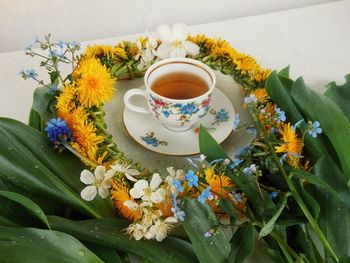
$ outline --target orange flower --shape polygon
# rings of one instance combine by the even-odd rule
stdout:
[[[137,210],[133,210],[124,205],[124,202],[129,201],[134,201],[134,200],[129,194],[128,189],[126,186],[118,184],[118,182],[117,181],[113,181],[111,190],[111,194],[113,202],[114,205],[120,215],[126,219],[131,220],[129,221],[134,221],[140,218],[141,218],[142,214],[141,211]]]
[[[296,167],[298,164],[302,149],[302,142],[293,129],[290,123],[286,124],[282,122],[279,127],[279,131],[282,136],[281,141],[282,139],[282,143],[278,146],[275,147],[276,153],[287,153],[288,155],[287,161],[293,166]]]
[[[267,92],[266,89],[262,88],[258,88],[253,91],[254,96],[255,95],[259,102],[263,103],[267,102],[267,101],[269,97]]]

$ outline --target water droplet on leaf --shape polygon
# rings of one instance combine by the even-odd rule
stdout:
[[[80,255],[78,256],[84,256],[85,254],[86,253],[82,250],[79,250],[78,254]]]

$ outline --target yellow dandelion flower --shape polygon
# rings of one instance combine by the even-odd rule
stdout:
[[[301,140],[297,135],[293,129],[290,123],[284,124],[286,123],[281,123],[280,128],[279,126],[279,131],[282,136],[281,141],[282,139],[282,143],[278,146],[275,147],[276,153],[287,153],[288,155],[287,161],[293,166],[297,166],[298,164],[299,157],[301,153],[302,149],[302,144]]]
[[[119,57],[123,59],[128,59],[128,49],[130,49],[130,45],[131,45],[129,41],[121,41],[123,42],[119,42],[114,48],[114,53]]]
[[[80,121],[74,125],[72,130],[74,141],[72,144],[72,147],[84,156],[90,158],[88,159],[96,161],[94,160],[98,159],[96,157],[98,149],[98,145],[104,141],[104,137],[96,134],[96,129],[91,122],[85,121]]]
[[[261,69],[260,66],[256,72],[255,71],[253,77],[255,81],[259,82],[263,82],[264,81],[269,77],[271,73],[271,69]]]
[[[86,107],[98,106],[111,99],[113,95],[115,88],[115,79],[111,76],[106,67],[100,63],[97,59],[86,59],[79,67],[77,73],[80,75],[77,81],[77,85],[76,89],[80,102]]]
[[[255,59],[252,57],[248,55],[241,54],[240,56],[235,58],[234,61],[234,62],[236,65],[236,69],[242,72],[240,73],[244,75],[246,74],[257,69],[258,67],[258,65]]]
[[[118,184],[117,181],[113,181],[111,190],[111,194],[113,202],[114,205],[120,215],[126,219],[133,221],[137,220],[137,219],[141,218],[142,214],[141,211],[135,210],[133,210],[124,205],[125,200],[126,201],[134,201],[134,200],[129,194],[128,188],[126,186]]]
[[[75,97],[75,92],[76,92],[74,83],[69,85],[66,85],[60,95],[56,97],[57,101],[56,105],[56,109],[60,112],[64,112],[68,111],[74,107],[74,103],[73,100]]]
[[[87,121],[88,115],[84,108],[81,106],[77,106],[79,107],[74,108],[69,111],[64,111],[58,110],[58,116],[65,120],[73,132],[78,129],[80,128],[80,123],[83,122]],[[77,125],[78,125],[78,127],[74,127]]]
[[[263,103],[267,102],[267,101],[269,97],[267,92],[266,89],[262,88],[258,88],[253,91],[253,93],[258,100],[259,102]]]
[[[114,49],[112,46],[106,45],[95,45],[93,46],[88,46],[86,49],[84,54],[85,58],[89,59],[90,58],[96,58],[107,57],[107,59],[113,59],[114,57]]]
[[[104,164],[104,160],[105,160],[108,154],[108,151],[104,151],[102,155],[98,155],[96,159],[94,161],[99,165],[100,165]]]
[[[233,59],[237,57],[238,53],[227,41],[219,38],[220,39],[216,39],[213,41],[209,41],[206,45],[210,47],[210,52],[214,59],[219,58],[217,57],[225,58],[229,58]]]
[[[207,168],[205,171],[205,178],[207,182],[211,188],[213,192],[218,193],[225,196],[229,193],[229,190],[223,188],[233,187],[234,185],[230,178],[224,175],[219,175],[215,174],[214,168]]]
[[[189,35],[188,34],[187,40],[192,42],[198,45],[204,44],[208,41],[208,37],[202,34],[199,34],[195,36]]]

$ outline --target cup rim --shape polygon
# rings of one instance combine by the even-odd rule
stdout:
[[[154,96],[156,96],[162,98],[163,100],[167,100],[173,102],[189,102],[201,99],[206,97],[212,93],[214,88],[216,84],[216,77],[214,71],[208,66],[202,62],[194,59],[186,58],[182,58],[178,57],[180,58],[169,58],[161,60],[151,65],[146,71],[144,77],[144,83],[147,91]],[[167,64],[171,64],[174,63],[183,63],[190,64],[197,67],[202,69],[203,70],[208,74],[212,81],[212,83],[207,92],[199,96],[193,98],[187,99],[174,99],[166,97],[163,96],[153,91],[148,84],[148,79],[151,73],[157,69]]]

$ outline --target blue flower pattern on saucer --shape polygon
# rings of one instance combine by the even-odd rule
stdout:
[[[218,111],[217,111],[213,109],[210,110],[210,114],[214,115],[215,119],[212,125],[219,125],[224,122],[227,122],[229,119],[228,111],[225,109],[223,108]]]
[[[157,147],[160,145],[166,146],[169,144],[165,141],[159,140],[156,136],[155,138],[155,134],[154,132],[153,132],[146,133],[146,136],[141,136],[141,139],[147,143],[147,144],[152,146]]]

